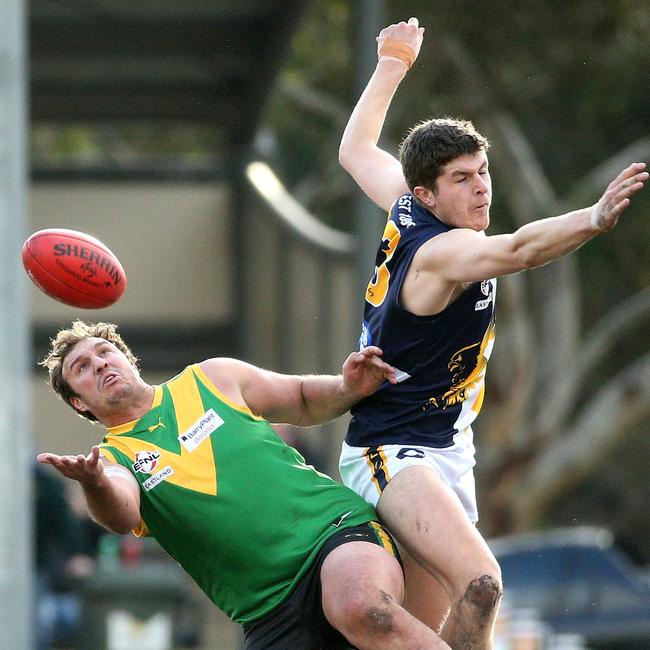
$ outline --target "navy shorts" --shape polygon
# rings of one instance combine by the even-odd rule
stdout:
[[[394,542],[386,530],[374,521],[359,526],[343,529],[331,536],[322,546],[312,565],[296,586],[287,599],[264,617],[244,627],[244,650],[349,650],[354,648],[327,620],[322,609],[320,575],[321,566],[328,554],[338,547],[346,543],[360,541],[370,542],[383,547],[399,560],[399,556]]]

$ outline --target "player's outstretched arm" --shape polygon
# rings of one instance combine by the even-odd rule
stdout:
[[[530,222],[511,234],[487,236],[482,232],[459,228],[434,238],[421,247],[414,260],[424,272],[430,271],[449,282],[471,282],[509,274],[543,265],[572,252],[594,236],[612,229],[625,209],[629,206],[631,197],[640,191],[649,177],[645,163],[633,163],[627,167],[613,180],[595,205],[557,216]]]
[[[259,415],[272,422],[292,424],[298,426],[311,426],[328,422],[344,413],[359,400],[373,393],[386,381],[395,383],[395,369],[381,359],[381,349],[371,346],[349,355],[344,364],[340,375],[287,375],[265,370],[235,359],[217,358],[204,361],[199,365],[215,386],[231,400],[245,404],[254,414]]]
[[[381,208],[388,210],[397,197],[408,190],[404,179],[399,161],[392,155],[377,146],[389,106],[399,84],[418,55],[423,38],[424,28],[419,27],[417,19],[412,18],[405,22],[391,25],[383,29],[378,36],[378,62],[375,70],[353,111],[343,134],[339,150],[339,162],[351,175],[363,191]]]
[[[98,523],[114,533],[126,533],[140,525],[140,497],[137,482],[124,470],[124,477],[104,470],[105,461],[100,458],[99,447],[94,446],[89,455],[60,455],[49,453],[42,453],[37,456],[38,462],[51,465],[65,477],[78,481],[82,488],[90,514]],[[110,468],[125,469],[120,466],[109,465]]]

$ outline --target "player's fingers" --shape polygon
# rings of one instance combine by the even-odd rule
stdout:
[[[411,25],[419,26],[419,22],[417,18],[415,17],[410,17],[408,21],[408,24]]]
[[[371,363],[373,367],[380,371],[383,375],[394,373],[396,372],[396,369],[379,358],[375,356],[371,359]]]
[[[87,463],[91,466],[97,466],[99,459],[99,447],[93,446],[90,453],[86,459]]]
[[[622,182],[620,186],[614,189],[613,198],[612,200],[615,204],[619,202],[624,198],[628,198],[637,192],[643,189],[644,185],[643,181],[638,181],[633,178]]]
[[[630,178],[634,177],[639,174],[643,174],[646,166],[645,163],[633,163],[621,171],[617,177],[614,182],[620,182]]]
[[[624,198],[619,202],[612,208],[611,212],[614,222],[617,221],[620,215],[630,204],[630,198]]]

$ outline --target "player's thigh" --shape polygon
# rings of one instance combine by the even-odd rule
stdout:
[[[440,581],[419,563],[411,557],[404,547],[400,545],[399,550],[405,577],[405,595],[402,605],[410,614],[424,623],[432,629],[439,633],[441,628],[449,613],[450,599]]]
[[[444,483],[433,469],[421,466],[414,466],[403,469],[391,479],[380,497],[377,509],[382,521],[402,546],[440,582],[450,596],[467,585],[469,581],[481,575],[489,574],[500,580],[499,567],[488,546],[476,528],[470,521],[458,498],[448,485]]]
[[[401,603],[404,595],[404,583],[402,567],[396,557],[380,546],[367,542],[360,541],[347,543],[337,547],[326,557],[321,569],[322,607],[328,621],[340,630],[341,623],[349,617],[351,612],[361,611],[375,604],[380,604],[386,594],[397,603]]]

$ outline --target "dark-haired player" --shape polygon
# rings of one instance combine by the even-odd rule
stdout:
[[[511,234],[486,236],[493,190],[488,167],[488,143],[467,120],[433,119],[414,126],[402,144],[399,161],[376,145],[394,92],[419,53],[423,31],[413,19],[386,27],[378,36],[378,64],[351,116],[340,144],[340,162],[376,204],[389,212],[373,275],[366,292],[361,345],[380,345],[386,361],[397,369],[398,384],[388,383],[352,408],[352,417],[341,455],[340,468],[344,481],[373,505],[403,548],[407,585],[405,607],[434,629],[442,629],[442,638],[454,648],[489,648],[502,587],[499,566],[474,524],[478,519],[472,470],[475,465],[472,424],[483,402],[486,367],[494,341],[496,277],[539,266],[572,252],[591,238],[614,227],[623,211],[648,178],[644,163],[631,164],[615,178],[595,205],[556,217],[531,222]]]

